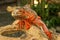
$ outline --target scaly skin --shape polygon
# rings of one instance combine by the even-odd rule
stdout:
[[[18,9],[18,11],[14,14],[21,14],[16,16],[17,18],[17,16],[20,17],[20,21],[16,24],[19,24],[19,29],[25,28],[27,31],[31,26],[31,24],[33,24],[39,27],[42,27],[45,33],[48,37],[50,40],[52,40],[52,36],[48,29],[44,23],[38,15],[36,15],[30,11],[24,10],[26,9],[20,8],[22,9]],[[18,29],[17,28],[17,30],[18,30]]]

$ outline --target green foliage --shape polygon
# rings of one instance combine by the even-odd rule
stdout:
[[[25,0],[21,0],[21,4],[20,5],[22,6],[26,4],[28,2]],[[24,1],[24,2],[23,3],[23,1]]]
[[[60,10],[60,5],[58,4],[49,4],[49,11],[50,15],[53,15],[57,16],[57,14]]]
[[[33,5],[30,7],[37,12],[37,14],[41,16],[41,5],[39,3],[36,7]]]
[[[36,6],[32,5],[31,8],[36,11],[39,16],[41,16],[42,20],[45,22],[48,27],[48,28],[55,27],[56,29],[56,26],[60,26],[60,16],[59,18],[57,13],[60,12],[60,4],[56,4],[52,3],[51,4],[47,4],[49,5],[48,8],[44,8],[44,11],[45,13],[42,12],[41,4],[39,4],[35,7]],[[43,14],[43,15],[42,16],[42,14]]]
[[[59,22],[60,18],[56,17],[52,17],[50,20],[46,20],[44,21],[48,27],[48,28],[52,27],[56,28],[56,26],[60,26],[60,20]]]
[[[20,2],[18,4],[21,6],[23,6],[30,3],[30,0],[20,0]]]

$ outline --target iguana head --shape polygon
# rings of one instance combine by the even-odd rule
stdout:
[[[8,12],[11,12],[11,15],[16,18],[23,18],[21,17],[25,18],[28,17],[27,14],[34,14],[37,15],[35,11],[34,11],[28,6],[26,5],[22,7],[18,6],[20,7],[15,6],[15,7],[8,6],[7,9]],[[30,15],[30,16],[31,16],[32,15]]]
[[[11,12],[11,15],[14,17],[21,17],[23,14],[23,10],[25,9],[18,7],[14,7],[8,6],[7,9],[8,12]]]

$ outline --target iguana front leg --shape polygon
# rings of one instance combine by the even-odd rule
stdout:
[[[42,20],[38,18],[36,18],[33,22],[33,24],[37,25],[39,28],[40,26],[44,29],[43,30],[50,40],[52,40],[52,36],[48,29]]]

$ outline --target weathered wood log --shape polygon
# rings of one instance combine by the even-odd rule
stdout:
[[[48,39],[44,37],[39,29],[34,26],[32,26],[27,32],[26,30],[26,34],[27,36],[22,35],[22,36],[17,38],[4,36],[1,35],[2,32],[7,31],[15,30],[14,27],[14,25],[8,25],[4,27],[0,27],[0,40],[48,40]],[[55,36],[55,39],[53,40],[60,40],[60,34],[58,35],[54,34],[53,36]],[[24,37],[25,37],[25,38],[24,39]]]
[[[4,36],[1,35],[2,32],[7,31],[15,30],[14,27],[14,25],[7,25],[9,26],[1,27],[0,28],[0,39],[3,40],[49,40],[43,36],[39,29],[34,26],[33,26],[27,31],[26,29],[26,36],[23,35],[17,38]],[[2,39],[3,38],[5,39]]]

